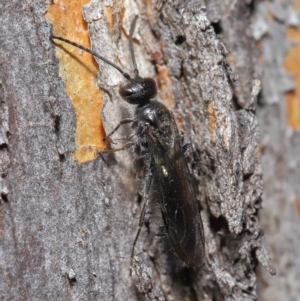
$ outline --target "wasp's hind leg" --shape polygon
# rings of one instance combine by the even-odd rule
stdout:
[[[149,201],[150,191],[152,183],[152,175],[150,174],[147,178],[144,190],[144,196],[143,194],[144,202],[140,216],[139,221],[138,230],[135,237],[132,247],[130,265],[130,276],[132,275],[132,271],[135,267],[135,261],[134,263],[135,258],[134,254],[135,248],[138,238],[140,234],[141,229],[144,223],[145,215],[146,211]]]

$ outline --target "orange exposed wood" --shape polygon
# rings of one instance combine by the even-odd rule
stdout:
[[[112,29],[114,25],[114,21],[112,7],[108,6],[105,7],[105,12],[107,19],[107,21],[109,25],[109,30],[113,30]]]
[[[300,218],[300,199],[294,199],[294,207],[295,207],[298,218]]]
[[[269,22],[274,21],[275,18],[272,12],[270,11],[268,11],[267,17]]]
[[[300,129],[300,31],[296,28],[290,27],[287,32],[289,40],[293,43],[287,54],[285,62],[285,67],[294,77],[296,85],[295,90],[291,91],[286,94],[287,107],[288,115],[288,121],[291,126],[296,129]]]
[[[102,104],[102,93],[98,89],[96,85],[96,76],[98,72],[98,66],[92,55],[63,42],[55,41],[56,52],[59,62],[59,73],[64,82],[66,91],[74,106],[76,117],[76,150],[73,155],[80,164],[94,159],[98,151],[104,148],[105,144],[102,140],[105,136],[103,125],[101,119],[100,112]],[[87,25],[82,16],[82,6],[90,1],[88,0],[79,0],[75,1],[69,0],[55,0],[49,7],[46,15],[53,26],[53,34],[59,36],[66,38],[90,48],[90,44]]]
[[[159,95],[161,99],[162,99],[169,104],[169,107],[172,108],[174,107],[174,101],[172,91],[172,82],[170,77],[168,68],[165,66],[157,66],[158,76],[158,85]]]
[[[294,9],[296,10],[300,10],[300,0],[295,0],[293,4]]]
[[[208,105],[207,109],[208,111],[208,115],[209,129],[211,141],[213,145],[215,144],[216,140],[216,134],[217,122],[216,124],[217,118],[217,112],[214,107],[213,107],[211,102],[209,102]]]

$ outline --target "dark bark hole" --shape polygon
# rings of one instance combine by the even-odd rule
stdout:
[[[233,95],[232,103],[233,105],[233,109],[234,111],[238,111],[238,110],[242,109],[242,108],[239,103],[238,101],[238,97],[234,94]]]
[[[8,197],[8,195],[3,193],[1,193],[1,199],[6,203],[8,203],[9,202]]]
[[[264,106],[265,104],[265,100],[264,100],[262,92],[260,91],[257,97],[257,105],[260,106]]]
[[[256,253],[257,249],[258,248],[253,248],[251,251],[251,255],[252,263],[254,266],[255,268],[259,263],[259,261],[258,261]],[[249,275],[251,272],[252,271],[249,271]],[[249,276],[246,274],[246,273],[245,271],[245,275]]]
[[[6,143],[4,143],[0,145],[0,150],[4,150],[8,149],[8,144]]]
[[[252,1],[248,4],[246,4],[249,8],[250,13],[253,14],[255,9],[255,3],[254,2],[256,1]]]
[[[216,233],[223,229],[224,229],[228,230],[228,224],[225,218],[226,217],[221,216],[217,218],[212,215],[211,214],[209,220],[210,224],[210,228]]]
[[[220,21],[216,22],[211,23],[212,27],[213,27],[215,32],[217,35],[222,33],[222,28],[220,22]]]
[[[176,45],[180,45],[184,43],[186,41],[186,37],[182,35],[178,35],[176,38],[175,43]]]
[[[8,140],[11,140],[9,139],[13,136],[12,135],[9,131],[7,132],[6,133]]]
[[[243,172],[243,180],[244,182],[250,180],[251,177],[253,173],[245,174]]]
[[[183,78],[184,76],[184,72],[183,61],[181,64],[180,75],[179,79],[180,78]]]
[[[259,197],[255,200],[254,204],[254,208],[258,210],[262,208],[262,204],[261,206],[262,201],[261,197]]]
[[[66,159],[65,155],[63,154],[59,154],[59,160],[62,162],[64,162]]]
[[[67,280],[71,288],[72,287],[76,284],[77,281],[75,277],[73,278],[74,277],[70,278],[67,274],[66,276]]]
[[[55,132],[58,133],[59,133],[60,129],[60,124],[61,120],[60,116],[55,116],[54,124]]]
[[[139,193],[138,192],[137,196],[136,200],[137,198],[137,203],[140,205],[142,202],[143,198],[141,194]]]

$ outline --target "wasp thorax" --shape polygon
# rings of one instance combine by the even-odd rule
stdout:
[[[148,102],[157,94],[157,89],[155,81],[151,78],[146,78],[136,77],[131,80],[127,85],[123,86],[120,87],[119,92],[119,93],[124,100],[131,104],[140,104]]]

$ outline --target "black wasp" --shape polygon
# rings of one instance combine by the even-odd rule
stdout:
[[[120,96],[130,104],[137,105],[133,119],[124,119],[118,125],[107,137],[111,136],[121,125],[132,122],[133,140],[127,145],[134,145],[138,153],[142,154],[145,159],[144,163],[147,171],[144,193],[144,203],[139,221],[139,228],[132,246],[131,261],[132,267],[134,256],[134,251],[144,220],[146,209],[150,198],[159,204],[166,230],[173,247],[180,258],[189,266],[199,266],[203,263],[205,254],[203,225],[196,201],[196,194],[193,187],[189,170],[184,154],[184,146],[172,113],[160,102],[154,100],[157,93],[156,82],[151,78],[140,78],[138,71],[134,54],[132,38],[137,18],[137,15],[133,20],[130,28],[129,43],[134,70],[134,77],[132,78],[119,67],[95,52],[78,44],[60,37],[52,36],[51,39],[58,39],[90,53],[118,70],[130,83],[120,87],[119,92]]]

